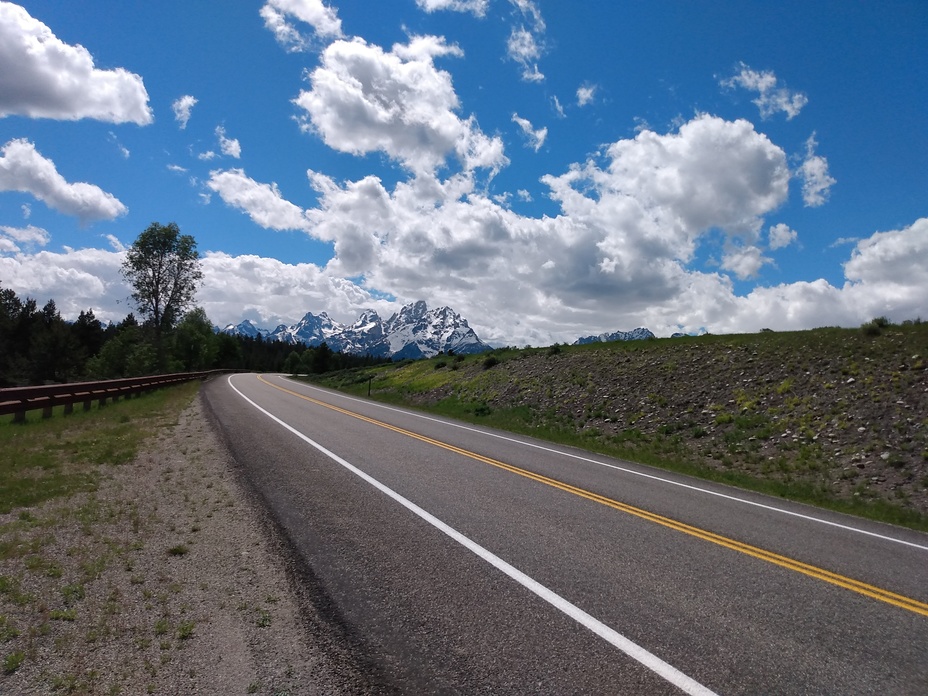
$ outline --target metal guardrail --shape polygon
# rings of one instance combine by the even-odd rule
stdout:
[[[211,370],[206,371],[157,375],[91,382],[79,382],[42,386],[20,387],[0,389],[0,416],[14,414],[13,422],[24,422],[28,411],[41,409],[45,418],[51,417],[54,406],[64,405],[64,414],[72,414],[75,404],[82,403],[85,411],[90,410],[93,402],[97,401],[102,408],[108,400],[116,401],[121,397],[128,397],[150,391],[164,386],[206,378],[213,375],[230,372],[230,370]]]

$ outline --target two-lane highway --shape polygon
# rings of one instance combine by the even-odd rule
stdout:
[[[236,375],[208,383],[203,395],[237,461],[301,559],[314,601],[369,672],[373,690],[415,693],[649,694],[654,693],[928,693],[928,535],[829,513],[602,457],[348,397],[277,376]]]

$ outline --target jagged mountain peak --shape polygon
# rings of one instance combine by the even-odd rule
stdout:
[[[271,332],[263,331],[268,338],[295,345],[303,344],[315,346],[325,342],[332,350],[354,354],[367,354],[377,357],[412,358],[430,357],[440,352],[479,353],[490,349],[469,326],[466,320],[447,305],[430,311],[425,301],[420,300],[404,306],[385,322],[374,309],[365,309],[354,323],[346,325],[333,321],[324,311],[317,314],[308,311],[301,320],[292,326],[280,325]],[[226,329],[231,333],[243,333],[231,325]]]
[[[372,323],[378,322],[382,323],[382,319],[376,310],[372,309],[365,309],[361,314],[355,323],[350,326],[355,327],[368,325]]]
[[[221,331],[228,334],[235,334],[242,335],[254,338],[260,335],[265,335],[268,333],[266,330],[260,329],[250,320],[246,319],[238,324],[230,324],[224,327]]]
[[[426,315],[429,311],[428,307],[425,301],[420,300],[403,306],[398,312],[393,314],[386,322],[389,323],[401,322],[406,323],[417,321]]]

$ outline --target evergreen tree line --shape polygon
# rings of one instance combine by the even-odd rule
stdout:
[[[176,223],[151,223],[127,250],[120,272],[133,290],[131,297],[142,321],[131,312],[120,324],[102,325],[91,310],[82,311],[75,322],[64,321],[52,299],[40,310],[33,298],[20,299],[13,290],[0,287],[0,387],[118,378],[215,369],[320,373],[373,362],[372,358],[336,354],[326,345],[301,349],[276,341],[217,333],[203,309],[192,305],[203,274],[194,237],[182,234]]]
[[[320,373],[384,361],[334,352],[325,343],[317,347],[294,346],[277,341],[218,333],[202,308],[193,308],[168,328],[155,326],[152,320],[140,322],[131,312],[120,323],[104,325],[96,318],[92,309],[80,312],[76,321],[70,322],[62,318],[53,299],[40,309],[33,298],[20,299],[13,290],[0,286],[0,388],[6,387],[140,376],[163,373],[226,369],[297,373]]]

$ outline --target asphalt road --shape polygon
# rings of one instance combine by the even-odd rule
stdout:
[[[723,693],[727,694],[928,694],[928,535],[839,515],[596,455],[347,397],[277,376],[239,375],[211,381],[203,395],[244,476],[267,506],[300,562],[307,591],[333,633],[357,658],[369,690],[380,693],[601,694]]]

